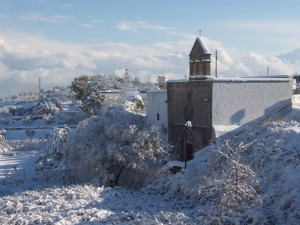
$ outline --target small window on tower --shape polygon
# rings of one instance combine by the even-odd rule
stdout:
[[[161,119],[160,118],[160,116],[158,112],[157,114],[157,120]]]

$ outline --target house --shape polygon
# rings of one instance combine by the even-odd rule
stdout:
[[[170,77],[166,76],[158,76],[157,80],[158,84],[158,87],[161,89],[166,89],[167,85],[167,83],[166,83],[168,79],[169,81]]]
[[[147,91],[147,106],[146,110],[147,120],[148,124],[154,125],[160,128],[161,132],[166,140],[167,140],[168,123],[167,102],[167,91],[166,89],[163,89],[159,90],[155,90]]]

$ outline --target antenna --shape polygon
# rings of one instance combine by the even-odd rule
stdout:
[[[216,50],[215,53],[216,51],[215,56],[215,76],[217,79],[217,62],[218,58],[217,53],[218,52],[216,48]]]
[[[267,65],[267,76],[269,76],[269,67]]]
[[[202,31],[201,30],[197,31],[199,32],[199,37],[201,37],[202,33]]]
[[[39,100],[41,97],[41,77],[39,77]]]
[[[216,48],[215,53],[215,76],[217,79],[217,75],[218,65],[217,67],[218,59],[218,51]],[[219,52],[222,52],[222,50],[219,50]]]

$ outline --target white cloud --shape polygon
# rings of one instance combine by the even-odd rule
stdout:
[[[27,14],[20,17],[22,21],[23,20],[26,21],[43,22],[58,23],[70,21],[74,19],[73,16],[60,15],[56,15],[46,16],[41,14],[29,13],[31,14]]]
[[[91,29],[92,27],[92,25],[88,23],[81,23],[80,26],[86,28]]]
[[[271,20],[255,21],[251,20],[253,21],[225,21],[221,24],[229,28],[237,29],[250,30],[251,32],[256,31],[256,32],[284,34],[286,33],[291,34],[296,32],[299,33],[295,28],[300,26],[300,21],[298,20],[290,21],[292,20]]]
[[[125,43],[101,43],[97,45],[84,45],[65,43],[49,40],[43,37],[32,36],[17,34],[13,34],[6,36],[2,34],[0,37],[0,71],[1,91],[0,95],[16,93],[33,87],[38,85],[38,77],[42,77],[43,84],[43,88],[50,88],[54,85],[68,85],[74,78],[84,74],[97,74],[101,73],[110,74],[115,73],[120,75],[124,74],[124,68],[128,68],[132,76],[136,76],[145,81],[156,81],[158,75],[167,75],[173,77],[173,79],[184,78],[188,73],[189,64],[188,61],[188,55],[195,41],[195,37],[172,42],[173,41],[155,43],[151,46],[136,46]],[[224,48],[223,43],[205,38],[208,46],[213,53],[211,66],[212,76],[214,75],[215,65],[214,49],[220,50],[218,57],[218,73],[219,77],[238,77],[258,75],[266,75],[266,68],[269,67],[270,74],[288,74],[296,72],[294,66],[287,63],[276,57],[271,57],[267,58],[257,53],[250,53],[238,56],[236,50]]]
[[[292,65],[286,63],[276,57],[265,57],[259,54],[255,53],[249,53],[239,58],[231,59],[231,63],[226,63],[226,60],[222,61],[222,55],[221,53],[218,62],[218,71],[219,77],[233,77],[254,76],[267,76],[267,70],[269,70],[269,75],[288,75],[293,73],[293,69]],[[214,65],[215,61],[213,58],[212,65],[214,71]],[[225,55],[224,50],[223,55]]]
[[[295,46],[299,46],[300,29],[296,29],[300,26],[300,20],[295,18],[294,20],[275,20],[277,19],[269,20],[253,20],[245,21],[241,20],[231,21],[224,21],[220,22],[220,27],[228,33],[239,33],[239,37],[233,37],[241,40],[245,39],[252,37],[249,41],[253,43],[251,43],[252,48],[256,48],[258,52],[260,48],[268,49],[269,48],[268,52],[273,52],[273,54],[295,48]],[[243,44],[246,45],[247,43]]]
[[[171,31],[172,29],[173,28],[169,27],[158,25],[151,24],[145,21],[120,21],[117,25],[117,27],[119,30],[130,31],[136,32],[142,29],[149,29],[159,31]]]

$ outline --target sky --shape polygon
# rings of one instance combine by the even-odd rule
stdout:
[[[131,76],[139,78],[143,81],[156,81],[158,75],[166,75],[175,79],[182,79],[189,74],[188,56],[197,36],[201,35],[205,40],[212,54],[212,75],[214,75],[216,49],[218,53],[218,77],[237,77],[261,75],[266,75],[268,67],[270,75],[300,73],[300,0],[250,0],[205,1],[197,0],[148,0],[87,0],[0,0],[0,96],[10,95],[37,88],[39,77],[41,78],[41,87],[45,89],[55,86],[69,85],[73,79],[81,75],[112,74],[123,76],[127,67]]]

